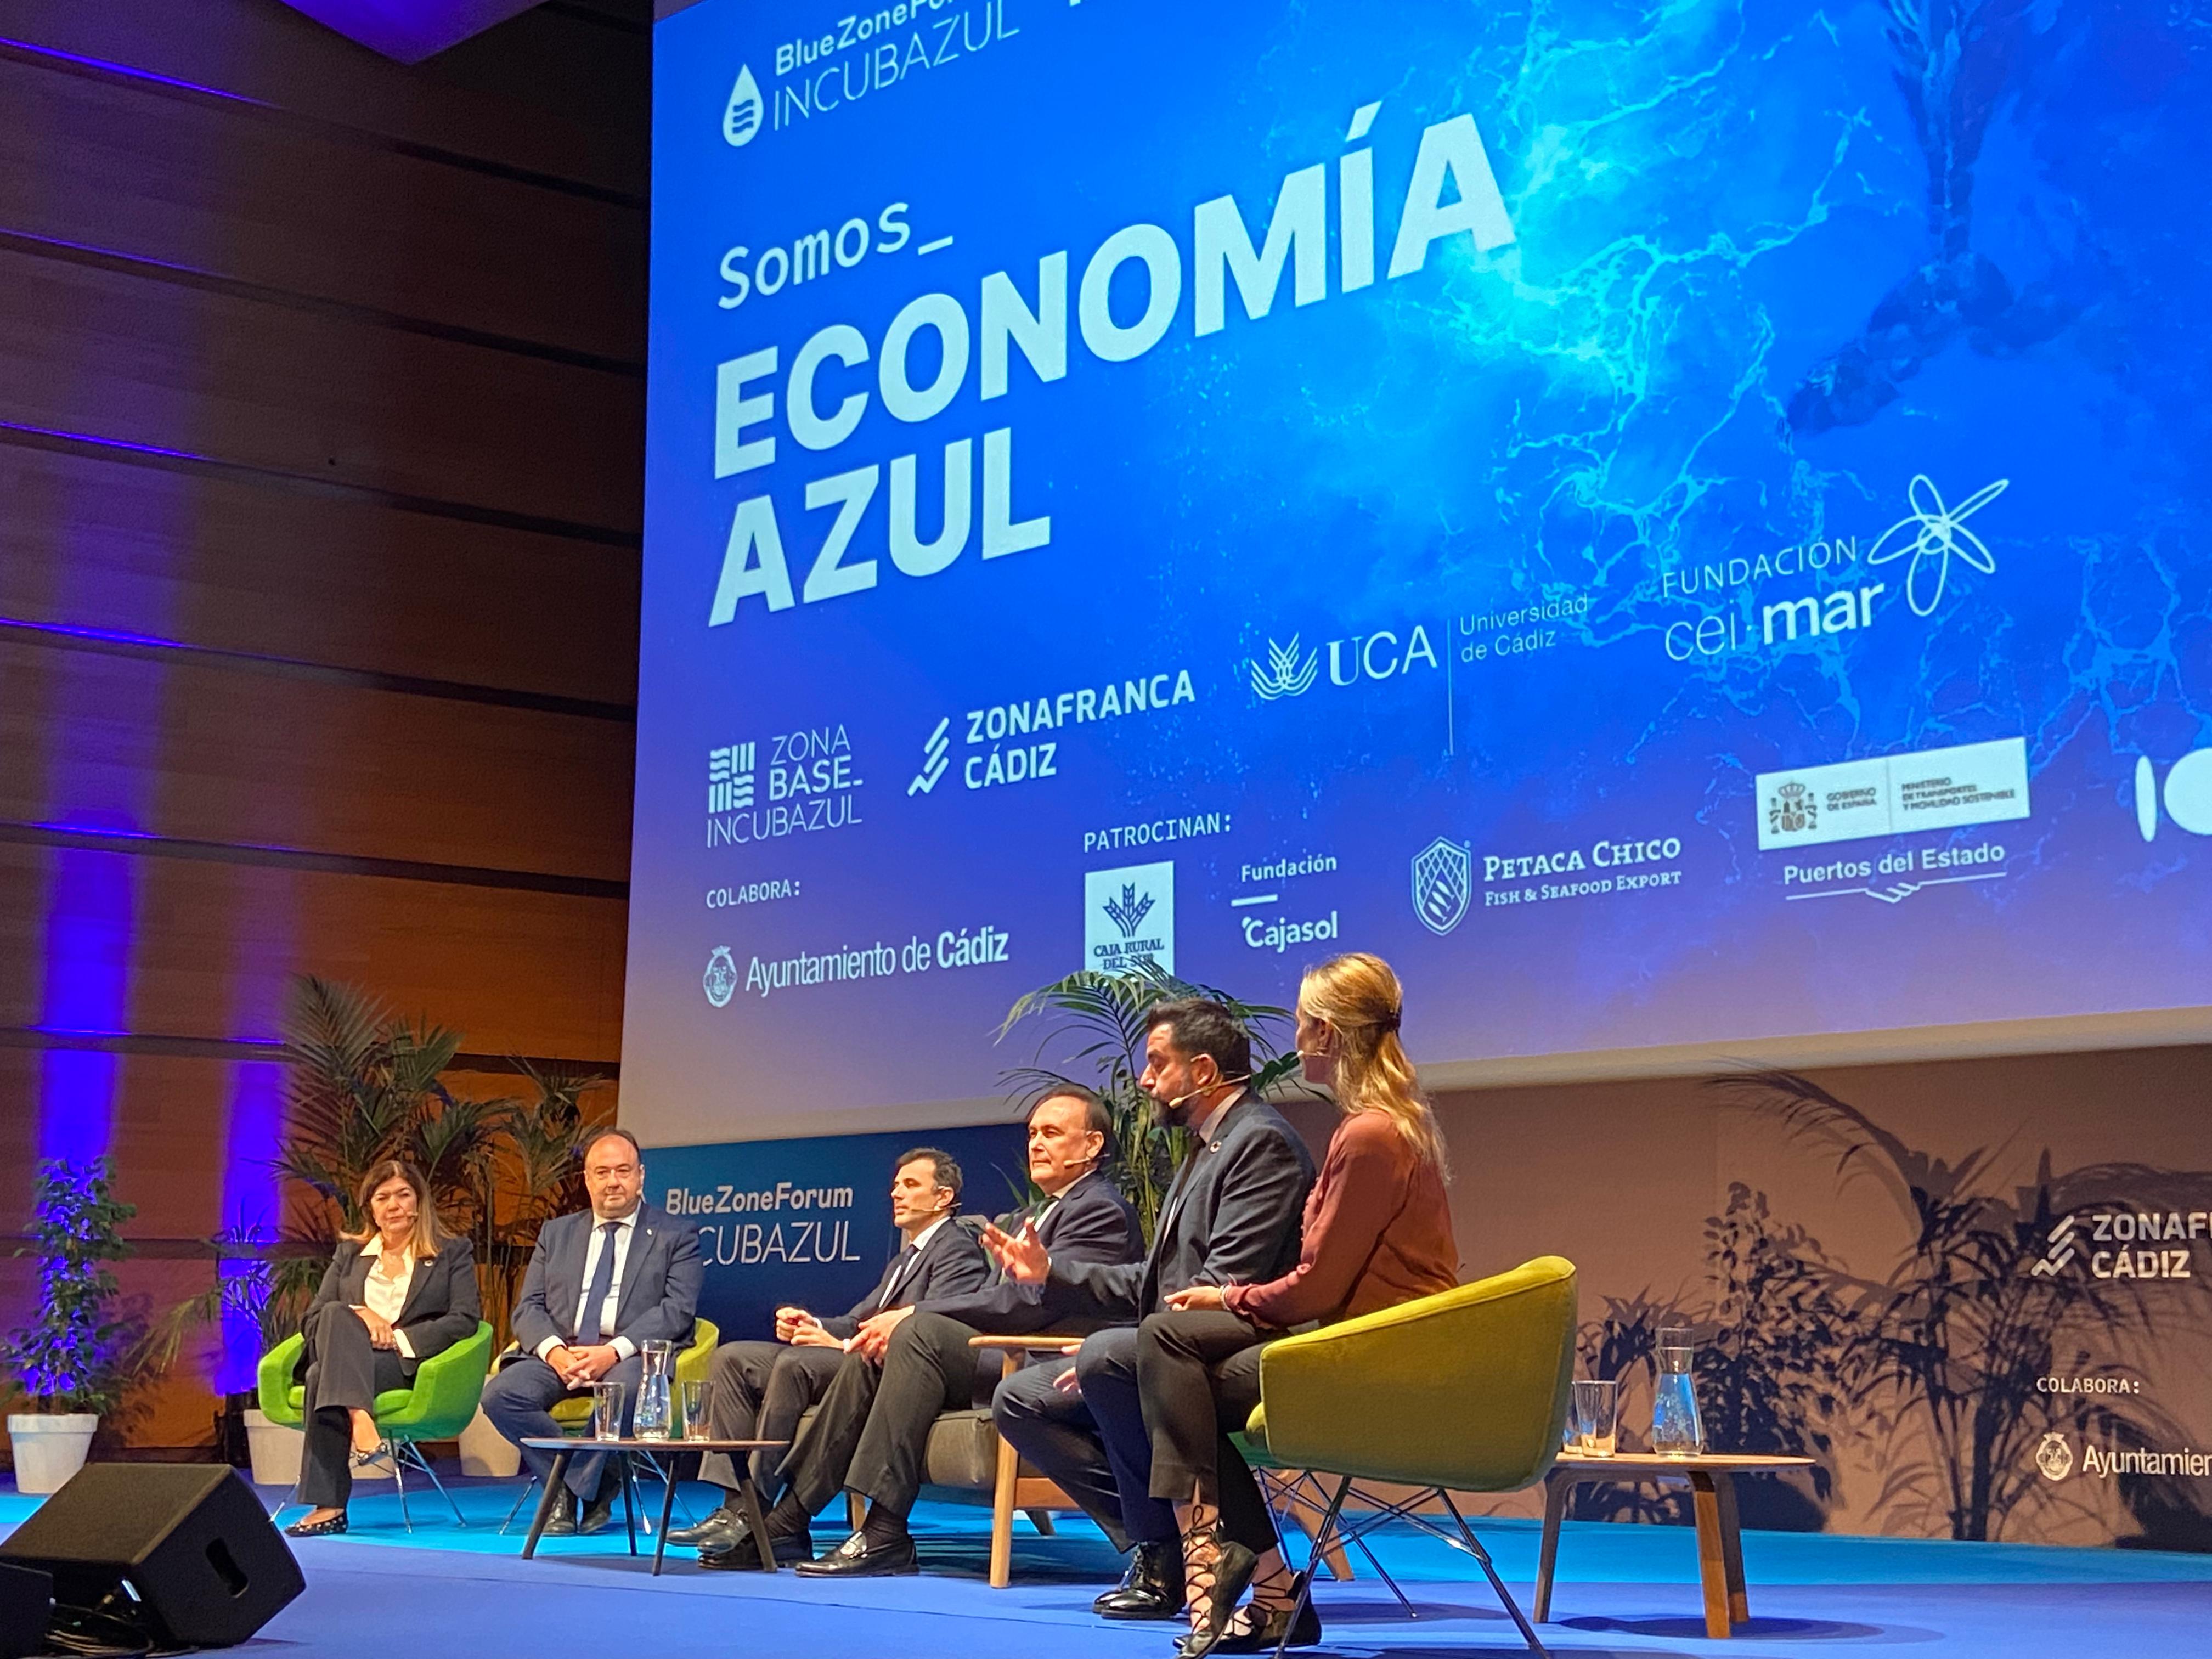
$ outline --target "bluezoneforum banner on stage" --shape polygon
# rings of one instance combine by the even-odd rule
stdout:
[[[921,1144],[950,1152],[962,1166],[964,1185],[960,1212],[1000,1217],[1027,1200],[1028,1189],[1023,1131],[1017,1123],[909,1133],[826,1136],[743,1144],[652,1148],[646,1152],[646,1198],[696,1229],[705,1276],[699,1312],[717,1324],[724,1340],[769,1338],[776,1305],[795,1304],[824,1317],[843,1313],[872,1289],[901,1241],[890,1220],[889,1194],[895,1158]]]
[[[1400,968],[1417,1059],[1457,1062],[2195,1006],[2212,1000],[2212,218],[2179,209],[2174,184],[2212,171],[2212,27],[2203,0],[2159,12],[1974,1],[1844,4],[1182,6],[1155,0],[910,0],[869,10],[706,0],[657,26],[647,522],[624,1105],[649,1124],[777,1134],[994,1093],[994,1027],[1018,993],[1076,968],[1154,960],[1256,999],[1287,1000],[1303,963],[1364,946]]]

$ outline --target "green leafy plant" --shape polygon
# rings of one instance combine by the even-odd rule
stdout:
[[[584,1098],[606,1080],[595,1073],[511,1062],[532,1087],[532,1095],[478,1098],[454,1094],[442,1080],[460,1048],[461,1034],[432,1023],[397,1018],[368,993],[346,984],[303,975],[295,981],[283,1027],[288,1071],[286,1127],[273,1168],[293,1186],[294,1200],[268,1282],[264,1329],[289,1335],[313,1297],[341,1231],[358,1233],[367,1224],[358,1200],[360,1183],[378,1162],[398,1158],[422,1169],[443,1224],[475,1246],[482,1301],[500,1339],[540,1225],[551,1216],[582,1206],[580,1143],[598,1124]]]
[[[1188,1132],[1160,1123],[1154,1103],[1137,1085],[1143,1071],[1146,1013],[1159,1001],[1202,996],[1221,1002],[1252,1036],[1255,1065],[1251,1087],[1263,1094],[1297,1069],[1297,1055],[1282,1052],[1276,1038],[1290,1018],[1287,1009],[1243,1003],[1217,989],[1176,977],[1146,957],[1121,974],[1082,969],[1024,994],[1011,1007],[997,1035],[1000,1041],[1025,1019],[1045,1021],[1032,1063],[1007,1069],[1001,1076],[1016,1106],[1024,1111],[1052,1088],[1072,1083],[1091,1088],[1105,1100],[1113,1121],[1111,1172],[1138,1213],[1145,1238],[1153,1237],[1162,1202],[1188,1144]],[[1047,1053],[1058,1053],[1058,1065],[1045,1064]]]
[[[32,1240],[16,1253],[41,1257],[40,1308],[34,1321],[15,1332],[0,1353],[16,1376],[33,1411],[57,1414],[106,1412],[118,1404],[129,1377],[130,1324],[115,1314],[118,1284],[110,1265],[131,1255],[118,1226],[136,1215],[136,1208],[111,1197],[112,1164],[103,1158],[86,1163],[57,1160],[42,1163],[37,1171]]]
[[[1890,1431],[1893,1443],[1877,1510],[1903,1525],[1978,1540],[2000,1536],[2007,1522],[2054,1500],[2033,1455],[2043,1437],[2064,1431],[2121,1436],[2143,1444],[2179,1442],[2180,1426],[2143,1401],[2126,1395],[2070,1396],[2044,1392],[2039,1382],[2058,1370],[2119,1376],[2127,1346],[2173,1334],[2176,1310],[2147,1293],[2142,1280],[2054,1269],[2045,1258],[2054,1227],[2065,1217],[2138,1205],[2186,1210],[2202,1192],[2208,1174],[2110,1163],[2055,1173],[2046,1151],[2032,1184],[2005,1190],[1993,1178],[1996,1153],[1976,1148],[1954,1163],[1915,1149],[1808,1079],[1782,1071],[1715,1080],[1733,1103],[1778,1120],[1796,1139],[1833,1154],[1839,1187],[1869,1181],[1889,1200],[1901,1228],[1894,1265],[1880,1278],[1859,1276],[1801,1251],[1802,1269],[1817,1280],[1824,1306],[1846,1310],[1827,1345],[1829,1366],[1845,1389],[1865,1397],[1869,1428]],[[2128,1492],[2140,1516],[2154,1494]]]

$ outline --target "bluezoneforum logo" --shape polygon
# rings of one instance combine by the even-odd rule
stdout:
[[[734,148],[743,148],[757,137],[763,125],[763,96],[749,65],[741,66],[722,119],[721,131],[725,142]]]
[[[1173,861],[1085,872],[1084,965],[1105,974],[1126,972],[1147,957],[1164,972],[1175,971],[1175,896]]]

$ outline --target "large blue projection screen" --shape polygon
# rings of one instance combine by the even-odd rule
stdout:
[[[1214,5],[1129,0],[915,0],[875,12],[708,0],[658,27],[647,538],[624,1108],[665,1139],[788,1133],[982,1113],[1011,1052],[989,1034],[1023,988],[1144,954],[1255,999],[1287,1000],[1300,965],[1349,947],[1379,951],[1405,975],[1412,1048],[1444,1079],[1553,1057],[1809,1053],[1838,1036],[2179,1009],[2212,1001],[2212,623],[2208,623],[2212,234],[2191,203],[2212,167],[2208,8],[1946,3]]]

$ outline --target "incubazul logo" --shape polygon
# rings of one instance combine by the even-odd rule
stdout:
[[[721,129],[724,140],[732,147],[742,147],[750,143],[763,129],[763,97],[749,65],[741,67],[722,118]]]
[[[2034,1455],[2036,1463],[2043,1477],[2052,1482],[2063,1481],[2074,1470],[2075,1455],[2070,1444],[2062,1432],[2051,1431],[2044,1437]]]
[[[1471,846],[1438,837],[1415,854],[1411,864],[1412,901],[1418,917],[1431,932],[1441,936],[1453,931],[1464,916],[1471,893]]]
[[[1249,663],[1250,679],[1255,692],[1262,702],[1272,702],[1285,696],[1301,696],[1313,685],[1318,672],[1318,652],[1307,652],[1301,664],[1299,637],[1295,635],[1286,647],[1269,640],[1265,666],[1256,657]]]
[[[702,982],[704,994],[710,1005],[717,1008],[725,1007],[731,1000],[740,979],[729,946],[718,946],[713,948]]]

